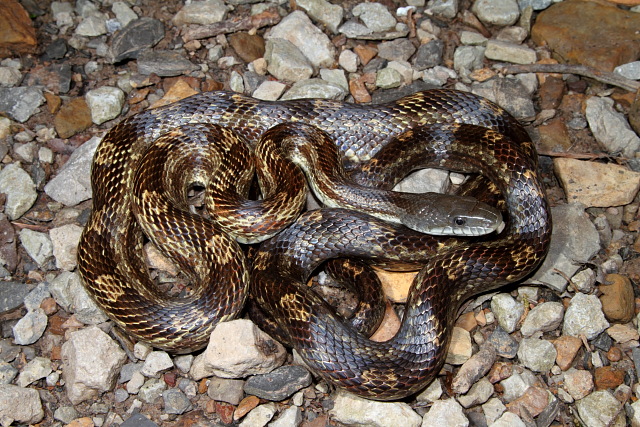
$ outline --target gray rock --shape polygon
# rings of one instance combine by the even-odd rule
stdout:
[[[288,407],[282,411],[276,420],[272,421],[269,425],[269,427],[296,427],[300,425],[302,421],[302,410],[297,406],[293,405]]]
[[[116,388],[114,392],[114,399],[117,403],[121,403],[126,401],[129,397],[129,393],[124,389],[120,388]]]
[[[287,353],[283,346],[256,327],[250,320],[242,319],[219,323],[211,335],[209,343],[205,351],[196,357],[190,371],[190,376],[196,381],[209,376],[215,375],[225,378],[241,378],[246,376],[270,372],[284,363]]]
[[[67,425],[80,416],[78,412],[73,406],[61,406],[55,410],[54,414],[54,419],[62,422]]]
[[[111,62],[116,63],[129,59],[135,59],[143,50],[151,48],[164,38],[165,33],[163,25],[161,21],[147,17],[133,20],[120,31],[114,35],[110,44],[109,49],[108,58]]]
[[[621,404],[607,389],[594,392],[582,399],[576,402],[576,407],[581,418],[587,426],[601,426],[622,427],[626,425],[625,418],[625,412],[623,408],[621,411]]]
[[[531,64],[535,62],[537,58],[535,50],[522,45],[500,40],[489,40],[486,45],[486,49],[484,53],[486,58],[494,60],[514,63],[519,64]]]
[[[442,16],[446,18],[451,19],[455,18],[458,12],[459,8],[458,0],[430,0],[427,4],[427,9],[431,12],[436,15]]]
[[[212,399],[216,401],[221,401],[236,405],[242,400],[244,392],[243,390],[244,384],[244,380],[229,379],[225,378],[213,377],[209,381],[207,395]]]
[[[11,118],[21,123],[25,122],[34,114],[38,112],[38,108],[45,102],[42,86],[28,86],[30,87],[0,88],[0,112],[4,112]]]
[[[387,67],[380,70],[376,73],[376,86],[385,89],[395,88],[400,86],[403,81],[402,75],[396,70],[392,68]]]
[[[503,396],[505,402],[511,402],[524,395],[528,388],[534,384],[536,380],[535,376],[529,371],[525,370],[522,374],[515,372],[509,377],[499,383],[504,388]]]
[[[518,0],[518,4],[521,11],[524,11],[527,7],[531,7],[534,10],[543,10],[549,7],[553,2],[553,0]]]
[[[67,206],[74,206],[79,203],[92,197],[92,192],[90,178],[91,162],[101,138],[93,137],[75,150],[72,154],[67,162],[59,169],[58,174],[45,185],[44,189],[46,194],[53,199]]]
[[[343,18],[344,10],[340,5],[331,3],[325,0],[297,0],[296,4],[306,12],[313,20],[317,21],[325,26],[333,33],[337,33],[340,24]]]
[[[422,419],[408,404],[401,402],[381,402],[368,400],[340,390],[335,395],[334,406],[329,412],[334,420],[347,425],[364,425],[374,427],[391,427],[404,426],[408,427],[412,426],[417,427],[422,424]]]
[[[148,75],[154,73],[159,76],[164,77],[176,76],[190,73],[194,71],[200,70],[200,67],[190,61],[178,52],[163,50],[144,50],[138,54],[137,61],[139,74]]]
[[[32,424],[39,423],[44,417],[44,413],[39,393],[36,389],[28,388],[24,388],[9,384],[0,385],[0,419],[3,425],[9,425],[15,422],[19,423]]]
[[[535,307],[529,312],[522,325],[521,331],[524,336],[530,336],[537,332],[546,332],[554,330],[562,323],[564,312],[564,306],[558,302],[545,302]]]
[[[22,229],[19,235],[21,243],[24,248],[31,258],[40,266],[41,266],[45,263],[47,259],[53,255],[53,247],[50,239],[47,234],[27,229]]]
[[[613,72],[619,75],[628,79],[635,80],[640,80],[640,61],[635,61],[629,63],[623,64],[616,67]]]
[[[74,314],[79,321],[85,324],[99,324],[104,322],[109,319],[95,303],[82,285],[80,277],[77,272],[63,272],[50,282],[49,289],[57,304],[61,306],[66,311]]]
[[[336,85],[320,79],[309,79],[295,83],[281,98],[282,100],[322,98],[327,99],[342,100],[346,95],[345,91],[340,87]]]
[[[486,374],[493,365],[497,357],[496,350],[490,345],[483,345],[478,352],[471,357],[468,361],[463,364],[454,378],[452,383],[453,391],[458,394],[463,394],[467,393],[471,386],[477,382],[482,377]]]
[[[173,368],[173,363],[169,355],[164,351],[153,351],[149,354],[148,354],[142,367],[140,372],[144,375],[148,377],[153,377],[158,378],[161,374],[163,372]]]
[[[348,92],[349,88],[347,79],[344,70],[338,69],[333,69],[331,70],[322,68],[320,71],[320,75],[322,79],[328,82],[336,85],[342,88],[346,92]]]
[[[589,268],[585,268],[587,269],[582,270],[575,274],[571,278],[571,282],[579,292],[587,294],[591,293],[593,291],[596,281],[596,275],[595,271]]]
[[[496,36],[496,40],[501,41],[512,43],[519,45],[525,40],[528,35],[527,29],[519,26],[513,26],[511,27],[506,27],[500,30]]]
[[[349,38],[358,38],[372,34],[372,30],[365,26],[359,23],[352,21],[348,21],[340,27],[338,31],[342,34]]]
[[[41,283],[28,293],[28,295],[25,297],[24,302],[25,308],[28,310],[33,310],[40,307],[43,301],[51,296],[50,292],[49,292],[47,283]]]
[[[508,294],[504,293],[495,294],[491,301],[491,309],[497,319],[498,323],[505,332],[509,333],[514,332],[518,322],[524,313],[524,308],[522,304],[517,301]]]
[[[2,66],[4,67],[0,67],[0,87],[13,87],[18,85],[23,78],[22,74],[20,70],[14,67],[6,67]]]
[[[367,28],[374,32],[384,32],[395,28],[396,20],[384,5],[377,3],[361,3],[352,8],[353,15],[360,18]]]
[[[425,415],[424,419],[421,425],[423,427],[459,426],[461,427],[465,427],[469,425],[469,421],[465,415],[462,406],[453,398],[443,400],[439,400],[433,403],[430,410]]]
[[[280,401],[285,399],[292,395],[297,391],[311,384],[311,375],[307,369],[299,365],[287,365],[276,369],[269,373],[252,376],[244,383],[244,390],[246,394],[257,396],[261,398],[273,401]]]
[[[207,0],[203,1],[194,1],[183,6],[181,10],[174,16],[173,21],[174,25],[183,25],[187,24],[206,25],[216,23],[221,21],[225,18],[226,14],[229,9],[222,0]]]
[[[476,94],[485,97],[501,106],[517,118],[523,120],[535,117],[536,111],[531,96],[533,88],[528,87],[523,81],[516,79],[504,78],[502,79],[493,79],[480,83],[473,83],[471,91]]]
[[[174,363],[175,365],[180,371],[184,373],[188,373],[192,364],[194,359],[193,355],[188,354],[186,355],[180,355],[175,357],[174,359]]]
[[[152,378],[143,384],[140,388],[138,392],[138,397],[143,401],[150,404],[154,403],[156,400],[162,396],[167,387],[166,383],[160,379]]]
[[[262,427],[266,426],[275,414],[277,409],[275,403],[269,403],[260,405],[250,411],[240,423],[238,427]]]
[[[190,401],[186,395],[181,391],[174,388],[166,390],[162,393],[164,404],[164,409],[165,413],[170,414],[182,414],[192,409],[192,405]]]
[[[74,224],[68,224],[60,227],[52,228],[49,233],[53,248],[53,255],[56,260],[56,267],[66,271],[70,271],[76,268],[77,262],[77,248],[80,238],[82,232],[82,228]]]
[[[0,361],[0,385],[7,384],[11,383],[18,374],[18,370],[9,363],[5,361]]]
[[[101,124],[109,120],[116,118],[120,113],[124,104],[125,98],[125,94],[121,89],[116,87],[102,86],[102,87],[88,91],[85,96],[85,99],[90,110],[93,123],[97,124]]]
[[[602,309],[602,305],[597,296],[577,293],[571,300],[565,314],[563,326],[563,334],[579,337],[583,334],[590,340],[597,336],[610,326],[606,320]]]
[[[135,372],[139,372],[144,364],[140,362],[135,363],[126,363],[122,368],[119,375],[118,383],[125,383],[131,380]]]
[[[464,408],[468,408],[479,405],[484,404],[492,396],[494,389],[493,384],[485,377],[480,379],[477,383],[473,385],[467,394],[458,397],[458,401]]]
[[[633,157],[635,152],[640,148],[640,138],[632,129],[622,113],[615,110],[613,98],[593,96],[586,101],[586,117],[590,128],[596,140],[604,146],[610,153],[622,152],[625,157]]]
[[[12,220],[18,219],[32,207],[37,197],[36,187],[30,175],[22,169],[18,163],[12,163],[5,166],[0,172],[0,192],[7,195],[4,211],[7,216]]]
[[[520,11],[516,0],[478,0],[472,5],[472,10],[481,21],[487,24],[502,26],[512,25],[516,22],[520,15]]]
[[[126,27],[129,23],[137,19],[138,19],[138,15],[123,1],[117,1],[113,3],[111,8],[117,20],[118,20],[122,27]]]
[[[308,79],[313,73],[313,66],[309,61],[295,45],[289,41],[284,39],[270,39],[266,41],[265,54],[265,60],[267,61],[269,73],[281,80],[291,82],[295,82]]]
[[[430,384],[421,392],[416,397],[417,402],[422,403],[431,403],[437,401],[441,397],[443,392],[442,385],[439,379],[436,379]]]
[[[519,416],[512,412],[506,412],[491,424],[490,423],[491,427],[526,427],[526,425]]]
[[[136,413],[129,418],[120,425],[120,427],[158,427],[158,424],[150,420],[146,417],[140,413]]]
[[[516,356],[519,347],[519,343],[510,335],[506,332],[500,327],[497,327],[490,335],[487,341],[494,347],[496,352],[498,356],[507,358],[512,359]]]
[[[535,338],[524,338],[520,344],[518,352],[518,357],[525,367],[533,371],[546,373],[549,372],[554,365],[557,355],[557,351],[552,343],[543,339]]]
[[[29,288],[25,283],[15,282],[0,282],[0,313],[8,312],[17,308],[23,304],[24,298],[29,292]]]
[[[357,67],[359,62],[358,56],[352,50],[346,49],[340,53],[338,60],[340,66],[346,71],[352,73],[357,71]]]
[[[32,344],[38,340],[43,334],[46,328],[48,319],[46,315],[42,309],[38,308],[26,313],[13,327],[13,332],[15,343],[21,345],[27,345]]]
[[[391,61],[408,61],[416,51],[416,48],[410,40],[406,38],[402,38],[383,42],[378,45],[378,57]],[[370,2],[365,4],[371,4]]]
[[[119,370],[124,364],[127,358],[125,352],[104,332],[95,326],[70,333],[68,340],[62,346],[63,375],[65,382],[67,394],[70,400],[74,405],[87,400],[95,399],[99,393],[111,390],[115,384]]]
[[[126,389],[128,393],[133,394],[138,394],[143,386],[145,385],[145,377],[138,371],[134,371],[126,385]]]
[[[460,75],[467,78],[471,71],[481,68],[483,64],[484,52],[485,48],[482,46],[459,46],[454,52],[454,70]]]
[[[549,253],[540,268],[527,283],[543,284],[561,292],[565,290],[567,285],[566,276],[570,277],[578,270],[579,266],[588,262],[595,256],[600,249],[600,245],[598,233],[588,216],[584,211],[584,206],[575,204],[553,206],[551,212],[554,222]],[[563,271],[563,275],[557,274],[556,271]]]
[[[83,18],[76,28],[75,34],[79,36],[92,37],[96,37],[102,35],[107,34],[107,28],[106,24],[107,16],[101,13],[96,11],[90,15]]]
[[[327,35],[315,26],[304,12],[300,11],[294,11],[281,20],[282,21],[271,29],[266,37],[267,40],[274,39],[285,39],[289,41],[298,48],[307,59],[316,67],[323,67],[330,68],[334,65],[336,52],[334,47]]]
[[[564,379],[564,388],[570,395],[573,399],[578,400],[587,396],[592,390],[594,386],[593,378],[592,374],[588,371],[580,369],[576,369],[572,367],[563,373]]]
[[[52,372],[51,360],[44,357],[36,357],[23,367],[17,379],[16,384],[21,387],[25,387],[38,380],[44,378]]]
[[[486,423],[491,426],[507,409],[500,399],[495,397],[490,399],[482,405],[482,409],[486,419]]]
[[[423,81],[433,86],[440,87],[445,85],[449,79],[456,79],[457,75],[455,71],[446,67],[442,66],[437,66],[423,71]]]
[[[474,31],[460,31],[460,40],[463,45],[480,46],[485,46],[488,41],[486,37]]]
[[[422,45],[418,49],[412,64],[416,70],[423,70],[434,67],[442,63],[442,59],[444,44],[441,40],[436,39]]]

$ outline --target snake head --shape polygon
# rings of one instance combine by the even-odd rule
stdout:
[[[400,218],[403,225],[416,231],[432,235],[477,236],[488,234],[502,228],[504,224],[502,216],[498,209],[469,197],[439,194],[435,195],[437,203],[433,202],[428,195],[423,194],[411,204]]]

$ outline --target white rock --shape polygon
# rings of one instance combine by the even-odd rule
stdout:
[[[281,97],[281,100],[286,100],[312,98],[317,98],[341,100],[345,98],[346,92],[341,87],[325,81],[321,79],[315,78],[297,82]]]
[[[138,392],[138,395],[141,400],[149,404],[154,403],[155,400],[161,397],[163,393],[167,388],[166,383],[160,379],[152,378],[145,382]]]
[[[463,407],[453,398],[443,400],[439,400],[433,403],[431,408],[424,417],[421,427],[435,427],[452,426],[465,427],[469,425],[469,421],[463,412]]]
[[[473,406],[484,404],[490,398],[494,391],[493,385],[486,377],[482,377],[476,384],[474,384],[471,388],[467,394],[458,397],[459,403],[465,408],[469,408]]]
[[[386,7],[379,3],[361,3],[352,8],[353,15],[360,18],[365,25],[371,30],[375,32],[382,32],[390,30],[394,28],[396,24],[396,20]]]
[[[268,64],[267,69],[272,75],[281,80],[295,82],[307,79],[313,74],[313,66],[298,48],[294,44],[287,40],[281,39],[271,39],[266,41],[265,55],[264,56]]]
[[[121,89],[116,87],[102,86],[102,87],[88,91],[85,96],[85,99],[89,107],[93,123],[97,124],[101,124],[109,120],[116,118],[120,113],[124,104],[125,98],[125,94]]]
[[[436,378],[431,384],[416,397],[417,402],[425,402],[429,403],[437,401],[441,396],[443,392],[442,386],[440,381]]]
[[[283,410],[277,419],[269,424],[269,427],[295,427],[299,426],[302,421],[302,413],[301,409],[297,406],[293,405]]]
[[[502,414],[506,411],[506,407],[499,398],[493,398],[490,399],[482,405],[483,412],[485,416],[487,424],[491,425],[494,422],[501,417]]]
[[[174,367],[172,360],[169,355],[164,351],[153,351],[148,354],[146,358],[143,366],[140,372],[144,375],[148,377],[159,377],[161,373]]]
[[[536,338],[524,338],[521,342],[518,351],[518,357],[525,367],[533,371],[546,373],[549,372],[554,365],[557,356],[557,352],[553,344],[547,340]]]
[[[278,99],[282,94],[286,88],[286,85],[280,82],[267,80],[261,83],[252,95],[254,98],[262,100],[274,101]]]
[[[194,1],[185,5],[175,16],[172,22],[176,25],[192,24],[203,25],[212,24],[223,20],[229,8],[225,4],[222,0],[208,0],[204,1]]]
[[[593,96],[586,101],[586,107],[585,114],[591,130],[596,140],[605,146],[610,153],[621,152],[624,156],[633,157],[635,152],[640,148],[640,138],[631,128],[623,114],[615,110],[613,98]]]
[[[44,357],[36,357],[25,365],[19,375],[16,382],[18,386],[25,387],[33,382],[46,377],[52,372],[51,360]]]
[[[14,325],[13,332],[15,343],[21,345],[27,345],[32,344],[38,340],[43,334],[46,328],[48,319],[42,308],[36,308],[38,309],[31,310]]]
[[[324,67],[331,68],[334,63],[335,53],[335,48],[326,34],[315,26],[304,12],[300,11],[294,11],[281,20],[281,22],[272,28],[267,35],[265,39],[269,40],[278,38],[287,40],[294,44],[309,60],[316,67]]]
[[[141,360],[145,360],[149,354],[153,351],[153,348],[149,345],[141,341],[138,341],[134,346],[134,355],[137,359]]]
[[[381,402],[368,400],[340,390],[336,394],[333,408],[329,411],[333,419],[341,423],[349,425],[360,425],[374,427],[396,427],[400,426],[407,427],[417,427],[421,425],[422,419],[408,404],[401,402]]]
[[[94,37],[106,34],[107,32],[106,22],[107,16],[99,12],[93,12],[90,16],[86,16],[78,25],[75,32],[78,36]]]
[[[508,333],[515,331],[517,324],[524,312],[524,308],[522,304],[517,301],[508,294],[504,293],[501,293],[494,296],[491,301],[491,310],[495,315],[500,326]]]
[[[562,322],[564,314],[564,306],[558,302],[545,302],[535,307],[529,312],[522,325],[521,331],[524,336],[530,336],[539,331],[546,332],[556,329]]]
[[[24,388],[9,384],[4,384],[0,386],[0,421],[4,427],[16,422],[18,423],[33,424],[37,423],[44,418],[44,412],[39,394],[36,389],[28,388]]]
[[[341,87],[344,91],[348,91],[349,88],[346,76],[344,70],[338,69],[331,69],[322,68],[320,71],[320,75],[323,80]]]
[[[520,14],[518,3],[514,0],[478,0],[472,5],[472,10],[481,21],[488,24],[503,26],[513,25],[517,20]]]
[[[488,425],[491,427],[526,427],[526,424],[515,414],[511,412],[506,412],[494,422]]]
[[[257,328],[250,320],[242,319],[219,323],[211,335],[209,343],[205,351],[196,357],[190,371],[191,378],[197,380],[214,375],[224,378],[239,378],[252,375],[270,372],[284,363],[287,353],[282,345]]]
[[[621,403],[607,390],[600,390],[592,393],[584,398],[577,401],[575,405],[581,418],[587,426],[595,426],[622,427],[626,425],[624,408],[621,408]]]
[[[333,4],[325,0],[297,0],[296,2],[297,6],[303,9],[310,17],[326,26],[332,33],[337,33],[337,30],[342,20],[344,12],[343,8],[337,4]]]
[[[610,326],[606,320],[602,309],[602,305],[597,296],[577,293],[571,300],[565,314],[563,326],[563,334],[579,337],[583,334],[590,340],[594,338]]]
[[[256,407],[248,413],[239,425],[241,427],[262,427],[266,425],[273,417],[275,415],[276,409],[275,403],[270,402]]]
[[[351,73],[356,72],[359,63],[359,59],[358,55],[351,50],[345,49],[340,54],[338,60],[339,65],[346,71]]]
[[[132,21],[137,19],[138,15],[124,2],[120,1],[115,1],[112,6],[112,11],[115,15],[120,24],[124,27]]]
[[[71,333],[69,340],[62,345],[63,376],[65,381],[67,394],[71,402],[75,405],[83,401],[95,399],[99,393],[108,391],[113,388],[120,369],[125,363],[127,358],[125,352],[104,332],[96,326],[94,326]]]
[[[40,266],[44,264],[48,258],[53,255],[53,245],[48,235],[44,233],[24,228],[26,229],[21,230],[19,236],[21,244],[32,259]]]
[[[498,61],[502,61],[519,64],[530,64],[535,63],[537,56],[535,50],[531,49],[526,46],[499,40],[489,40],[486,45],[485,56],[486,58]]]
[[[30,175],[22,169],[18,163],[11,163],[3,168],[0,172],[0,193],[5,193],[7,197],[5,204],[5,214],[12,220],[18,219],[27,211],[31,208],[37,197],[35,185]]]
[[[104,313],[95,303],[82,285],[80,277],[76,272],[63,272],[52,280],[49,286],[49,290],[58,305],[59,305],[68,312],[73,313],[79,321],[85,324],[100,324],[108,319]]]
[[[132,374],[131,378],[126,385],[126,389],[129,394],[137,394],[145,382],[145,378],[138,370]]]
[[[61,269],[68,271],[75,269],[77,262],[77,248],[83,228],[73,224],[68,224],[60,227],[52,228],[49,232],[53,248],[53,254],[56,259],[56,266]]]

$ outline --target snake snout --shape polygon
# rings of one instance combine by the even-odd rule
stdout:
[[[471,236],[480,236],[494,232],[504,226],[502,215],[496,208],[469,197],[452,196],[448,197],[442,195],[441,202],[437,205],[426,204],[407,211],[401,220],[404,225],[416,231],[432,235]]]

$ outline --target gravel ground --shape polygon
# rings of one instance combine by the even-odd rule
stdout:
[[[640,7],[583,0],[554,3],[542,0],[418,0],[373,2],[310,0],[285,1],[217,0],[199,1],[105,0],[66,2],[7,0],[0,13],[0,256],[0,424],[7,425],[140,426],[240,425],[245,426],[530,425],[640,425],[638,370],[640,359],[638,326],[640,265],[639,208],[640,81]],[[539,270],[525,282],[471,300],[458,320],[444,370],[423,392],[399,402],[372,402],[334,389],[297,363],[297,357],[244,318],[225,323],[214,331],[206,351],[176,356],[133,342],[112,325],[86,294],[76,271],[76,246],[91,209],[90,164],[101,136],[124,117],[204,91],[226,89],[269,101],[317,97],[361,103],[378,103],[439,86],[474,92],[500,104],[525,124],[540,152],[540,167],[553,210],[554,230],[550,254]],[[153,275],[167,292],[183,293],[185,285],[175,267],[148,244],[146,250]],[[410,180],[403,188],[444,191],[461,180],[461,175],[432,170]],[[401,302],[411,275],[383,275],[389,299]],[[393,315],[385,323],[393,330]]]

